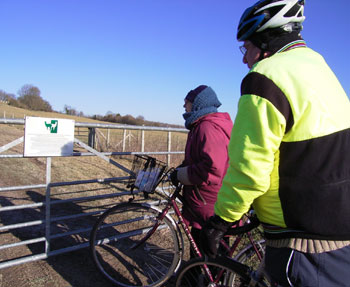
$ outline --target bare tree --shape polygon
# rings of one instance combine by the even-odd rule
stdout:
[[[68,115],[72,115],[74,116],[78,115],[78,113],[76,109],[68,105],[65,105],[64,108],[64,113]]]
[[[19,96],[17,100],[22,104],[26,106],[28,109],[42,111],[47,111],[51,113],[52,109],[51,105],[40,96],[41,92],[40,92],[39,88],[28,84],[23,86],[22,87],[18,92]]]
[[[5,91],[1,90],[0,91],[0,101],[4,102],[8,102],[7,103],[12,99],[16,99],[15,95],[13,94],[6,93]]]

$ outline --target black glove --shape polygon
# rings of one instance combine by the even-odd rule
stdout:
[[[203,227],[201,231],[200,238],[200,248],[202,253],[207,255],[212,258],[215,258],[220,244],[220,241],[228,230],[235,223],[231,222],[224,221],[221,217],[215,215],[210,217]]]
[[[177,172],[178,172],[176,168],[170,175],[170,177],[171,181],[174,186],[178,186],[179,182],[178,178],[177,177]]]

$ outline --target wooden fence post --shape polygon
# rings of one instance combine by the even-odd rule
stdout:
[[[95,128],[88,128],[89,132],[88,137],[88,146],[89,146],[95,149]]]
[[[141,152],[144,152],[145,136],[145,130],[142,130],[141,135]]]
[[[109,150],[110,136],[110,130],[111,129],[107,128],[107,143],[106,141],[107,150]]]
[[[126,129],[123,129],[123,135],[122,148],[122,152],[125,152],[126,136]]]
[[[167,151],[170,152],[171,150],[171,133],[172,132],[168,131],[168,135],[167,146],[168,146],[167,149],[168,147]],[[167,156],[167,165],[170,166],[171,162],[171,156],[169,153]]]

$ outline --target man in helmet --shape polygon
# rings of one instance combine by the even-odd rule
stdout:
[[[241,83],[241,96],[229,146],[229,166],[215,205],[215,216],[210,219],[200,235],[204,253],[215,257],[219,240],[228,228],[253,206],[264,228],[266,240],[265,268],[275,286],[350,286],[350,102],[344,90],[322,56],[308,47],[300,34],[304,18],[304,0],[261,0],[246,10],[239,21],[237,39],[243,42],[243,61],[251,69]]]

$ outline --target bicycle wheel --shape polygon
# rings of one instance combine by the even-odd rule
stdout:
[[[165,282],[173,273],[180,262],[181,256],[181,251],[178,236],[175,228],[169,218],[165,217],[161,223],[151,236],[143,243],[139,246],[135,247],[145,236],[147,232],[153,227],[156,221],[159,211],[153,207],[144,204],[136,203],[122,203],[104,212],[98,219],[93,228],[90,238],[90,247],[93,259],[99,271],[109,280],[118,286],[159,286]]]
[[[209,286],[213,287],[224,286],[248,286],[249,282],[250,282],[249,267],[242,264],[228,257],[223,257],[219,256],[214,259],[206,258],[207,259],[199,258],[192,259],[181,267],[177,274],[175,287],[180,287]]]
[[[241,250],[240,251],[234,258],[235,260],[248,266],[255,271],[259,266],[261,262],[261,261],[265,254],[265,241],[266,240],[262,239],[254,242],[254,246],[251,244],[248,245]]]

